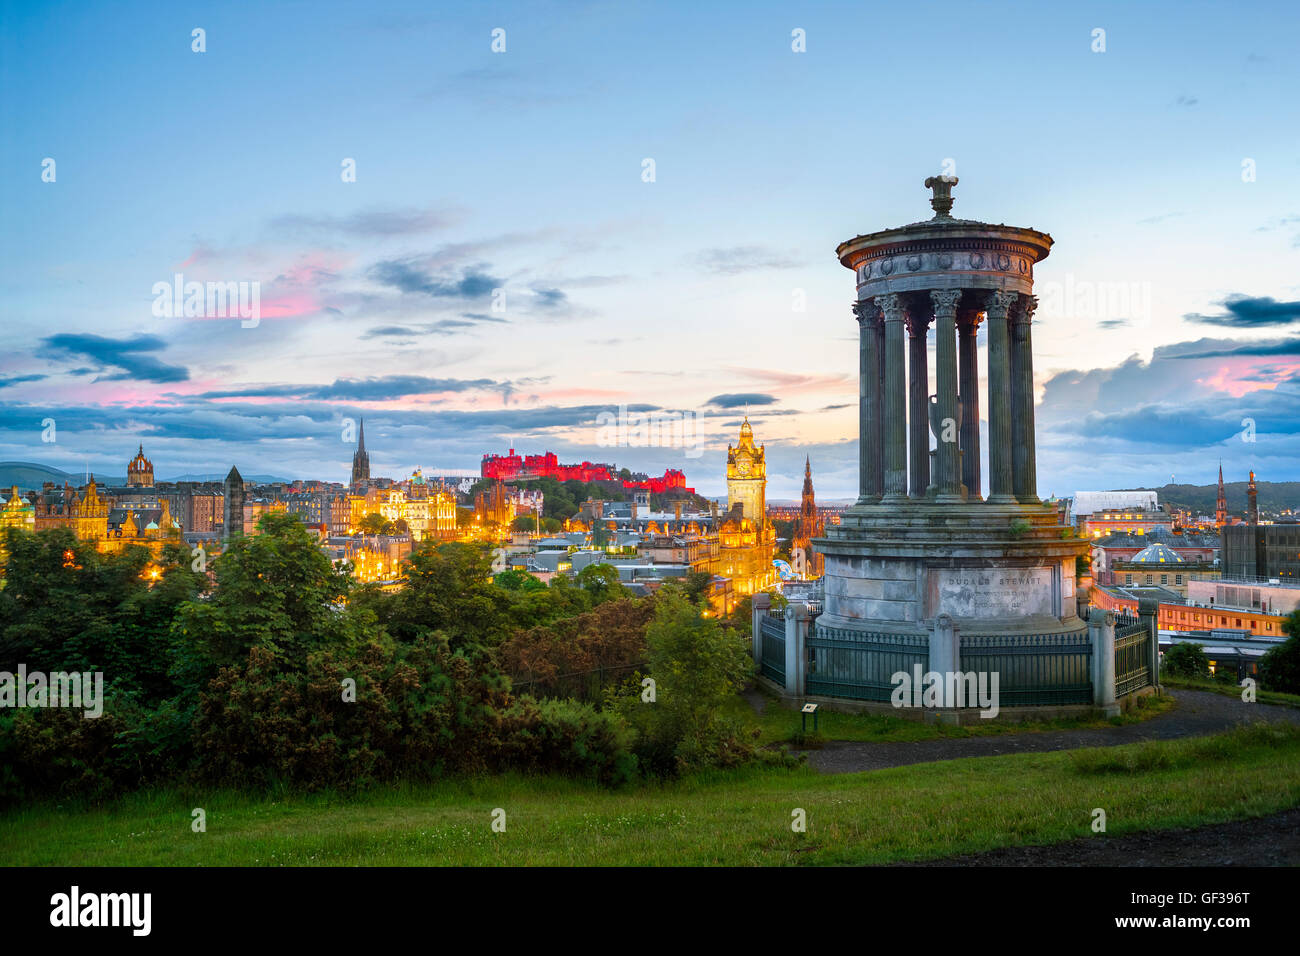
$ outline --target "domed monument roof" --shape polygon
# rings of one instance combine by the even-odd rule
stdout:
[[[1154,543],[1138,552],[1132,559],[1132,563],[1155,564],[1179,564],[1184,563],[1183,558],[1165,544],[1161,543]]]

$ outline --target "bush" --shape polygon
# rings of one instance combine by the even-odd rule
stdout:
[[[1293,612],[1284,623],[1283,628],[1291,635],[1285,642],[1272,648],[1260,658],[1259,667],[1260,686],[1268,690],[1287,693],[1300,693],[1300,612]]]
[[[537,723],[531,730],[534,748],[529,760],[532,769],[590,779],[607,786],[616,786],[634,779],[637,769],[637,759],[631,748],[633,732],[617,713],[599,711],[590,705],[574,701],[548,700],[536,703]]]
[[[748,641],[715,618],[704,618],[699,607],[678,591],[662,591],[657,600],[654,620],[647,630],[648,675],[655,680],[655,702],[644,702],[639,685],[617,698],[615,706],[637,733],[636,752],[643,772],[671,777],[695,768],[732,766],[755,758],[754,732],[748,732],[740,721],[723,715],[727,704],[744,687],[753,671]]]
[[[1210,675],[1208,659],[1201,644],[1187,642],[1175,644],[1164,654],[1162,663],[1165,673],[1171,676],[1198,679],[1209,679]]]

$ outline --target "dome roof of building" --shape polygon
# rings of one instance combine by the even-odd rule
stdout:
[[[1161,563],[1172,564],[1179,564],[1184,563],[1184,559],[1164,543],[1153,543],[1140,551],[1131,559],[1132,563],[1144,563],[1157,564]]]

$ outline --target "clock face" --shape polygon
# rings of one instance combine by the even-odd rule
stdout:
[[[750,474],[751,464],[748,458],[740,458],[737,462],[737,472],[742,476],[747,476]]]

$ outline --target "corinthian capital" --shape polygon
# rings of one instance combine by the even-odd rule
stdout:
[[[1019,293],[1007,291],[995,291],[989,293],[986,306],[987,313],[990,319],[995,318],[1005,318],[1018,297]]]
[[[868,300],[862,300],[853,302],[851,307],[857,321],[861,324],[871,324],[878,320],[880,311],[878,306],[872,301]]]
[[[1030,295],[1020,295],[1012,312],[1013,322],[1027,324],[1031,322],[1034,313],[1038,306],[1038,297]]]
[[[958,303],[962,294],[960,289],[952,290],[931,290],[929,294],[934,307],[935,316],[955,316]]]
[[[874,302],[883,313],[886,322],[902,321],[904,317],[905,304],[902,296],[896,292],[875,297]]]

